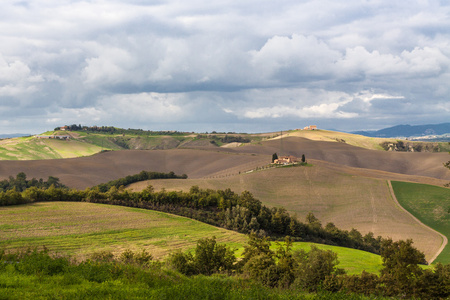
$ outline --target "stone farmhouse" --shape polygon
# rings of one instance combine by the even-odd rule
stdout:
[[[289,155],[290,156],[281,156],[274,160],[274,164],[277,164],[284,165],[296,163],[300,161],[297,157]]]

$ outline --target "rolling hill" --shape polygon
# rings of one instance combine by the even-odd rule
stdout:
[[[164,213],[140,209],[89,203],[53,202],[48,202],[12,207],[0,207],[0,213],[3,217],[0,221],[0,228],[2,232],[0,239],[0,249],[20,249],[24,247],[40,247],[44,245],[52,252],[70,256],[79,260],[85,259],[94,252],[109,251],[117,255],[128,249],[135,251],[147,250],[155,259],[164,259],[167,255],[175,250],[185,250],[194,248],[199,239],[216,236],[218,243],[224,243],[237,250],[237,255],[241,254],[248,239],[245,235],[209,225],[191,219]],[[365,270],[370,272],[377,273],[381,267],[381,256],[359,250],[323,245],[316,245],[322,249],[331,250],[338,253],[341,268],[347,270],[351,274],[358,274]],[[312,243],[295,242],[294,249],[304,249],[308,251]]]
[[[48,160],[14,161],[0,161],[0,180],[24,171],[29,177],[44,178],[51,176],[59,177],[61,182],[70,187],[82,189],[125,176],[138,173],[142,170],[164,172],[173,171],[177,174],[188,174],[189,180],[155,180],[150,183],[157,188],[176,189],[187,189],[192,185],[217,189],[231,188],[237,192],[248,190],[265,204],[271,206],[282,206],[302,218],[311,210],[324,224],[331,222],[344,229],[358,228],[363,234],[372,230],[375,234],[396,238],[413,238],[417,247],[425,253],[427,258],[432,257],[441,244],[440,236],[419,224],[395,206],[386,180],[407,181],[441,186],[450,181],[450,172],[441,165],[450,159],[448,153],[414,152],[389,152],[380,150],[379,144],[371,138],[320,130],[287,132],[280,136],[271,135],[237,147],[218,147],[209,142],[205,143],[191,140],[191,146],[187,149],[110,151],[79,158]],[[299,157],[304,153],[311,166],[303,167],[272,169],[254,172],[259,167],[268,166],[275,151],[280,155],[293,155]],[[132,187],[137,189],[148,183]]]

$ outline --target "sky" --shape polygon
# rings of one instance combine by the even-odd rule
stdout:
[[[379,129],[401,124],[417,125],[450,122],[450,1],[334,0],[307,1],[295,0],[226,0],[205,1],[161,0],[35,0],[31,1],[1,0],[0,5],[0,133],[40,133],[60,126],[74,124],[155,130],[249,132],[267,132],[299,128],[316,124],[319,128],[346,131]]]

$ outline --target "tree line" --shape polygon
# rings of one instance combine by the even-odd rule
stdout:
[[[49,187],[42,187],[32,186],[22,191],[15,189],[0,192],[0,206],[21,204],[44,201],[70,201],[100,203],[148,209],[171,213],[191,218],[209,224],[243,233],[255,233],[260,236],[270,236],[278,239],[288,235],[297,241],[308,241],[359,249],[379,254],[383,238],[380,236],[376,237],[370,232],[364,235],[355,229],[349,231],[337,228],[333,223],[328,223],[324,226],[312,213],[308,214],[304,222],[299,221],[297,216],[289,214],[284,207],[266,207],[248,191],[238,194],[229,189],[222,190],[202,189],[194,185],[188,192],[163,190],[156,192],[151,185],[139,192],[133,192],[125,189],[123,185],[145,178],[179,178],[184,176],[177,176],[172,172],[168,173],[144,172],[135,175],[83,190],[70,189],[53,185]]]
[[[122,186],[126,186],[133,183],[141,181],[156,179],[188,179],[186,174],[180,175],[182,176],[177,175],[172,171],[168,173],[159,172],[141,171],[139,174],[131,175],[126,176],[126,177],[115,180],[110,181],[106,183],[100,184],[92,188],[98,188],[100,192],[106,192],[113,187],[119,188]]]
[[[15,179],[13,176],[9,176],[9,179],[7,179],[0,181],[0,191],[5,192],[9,190],[15,190],[19,192],[25,191],[26,189],[31,187],[35,187],[43,189],[46,189],[53,185],[54,187],[59,188],[67,188],[66,186],[59,182],[59,178],[51,176],[49,176],[47,180],[32,178],[31,180],[27,180],[27,175],[23,172],[21,172],[16,175]]]
[[[77,125],[75,123],[71,125],[65,125],[66,130],[73,131],[83,131],[95,133],[118,134],[144,135],[182,135],[186,134],[185,132],[173,131],[153,131],[149,130],[137,129],[127,128],[129,129],[118,128],[111,126],[82,126],[81,124]],[[60,130],[60,127],[56,127],[54,131]]]

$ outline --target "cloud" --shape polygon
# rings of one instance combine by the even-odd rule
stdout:
[[[26,1],[2,1],[0,8],[0,115],[8,120],[12,131],[38,129],[23,121],[28,117],[43,130],[60,122],[69,123],[95,122],[99,125],[115,125],[119,123],[126,127],[165,126],[189,126],[209,129],[215,125],[248,128],[288,126],[304,119],[352,128],[364,120],[377,128],[411,121],[428,123],[448,121],[448,95],[450,91],[450,5],[439,0],[409,3],[386,1],[348,1],[344,3],[325,0],[292,1],[215,1],[207,3],[197,0],[186,2],[175,0],[134,1],[113,0],[71,1]]]
[[[252,51],[252,63],[257,72],[268,79],[274,79],[278,81],[292,81],[297,82],[300,80],[315,80],[322,77],[329,77],[334,73],[333,66],[334,62],[341,57],[339,52],[332,49],[322,41],[313,36],[304,36],[295,34],[291,37],[277,36],[270,38],[259,51]]]

